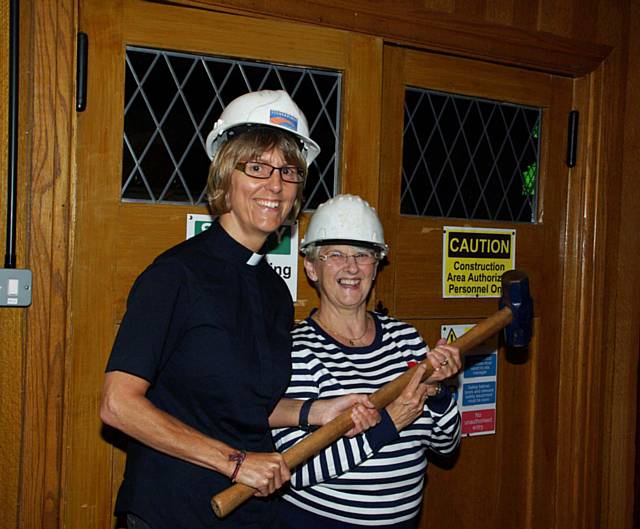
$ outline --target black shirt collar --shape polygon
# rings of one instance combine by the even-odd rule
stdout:
[[[209,240],[217,255],[225,260],[238,265],[244,264],[253,267],[258,265],[262,260],[264,256],[263,248],[257,253],[255,253],[241,244],[228,234],[217,218],[215,220],[207,231],[210,235]]]

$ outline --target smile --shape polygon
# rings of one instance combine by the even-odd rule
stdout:
[[[259,206],[273,209],[277,209],[279,207],[280,203],[277,201],[271,201],[259,199],[255,200]]]

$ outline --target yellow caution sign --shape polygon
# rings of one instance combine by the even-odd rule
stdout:
[[[501,277],[504,272],[515,268],[515,251],[516,231],[511,229],[476,228],[444,226],[443,231],[443,298],[498,298],[501,294]]]

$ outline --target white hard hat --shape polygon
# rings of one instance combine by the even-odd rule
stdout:
[[[310,219],[305,235],[301,242],[301,253],[306,254],[310,246],[316,244],[344,244],[377,248],[383,257],[388,253],[388,247],[384,241],[383,228],[374,208],[359,196],[344,194],[335,197],[325,202],[318,207]]]
[[[308,123],[305,116],[286,91],[280,90],[263,90],[242,95],[230,102],[223,111],[206,140],[206,151],[211,160],[236,127],[266,126],[284,130],[293,134],[299,138],[303,146],[303,154],[309,166],[320,152],[320,146],[309,137]]]

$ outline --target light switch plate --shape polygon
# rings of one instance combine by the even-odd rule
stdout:
[[[32,274],[31,270],[23,269],[0,269],[0,307],[26,307],[31,305],[32,293]]]

